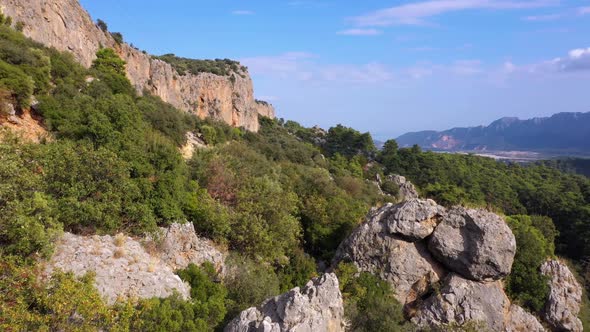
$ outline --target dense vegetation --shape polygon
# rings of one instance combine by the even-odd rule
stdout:
[[[200,73],[210,73],[221,76],[228,76],[235,74],[244,77],[243,74],[247,69],[238,62],[228,59],[202,60],[178,57],[172,53],[159,56],[155,57],[155,58],[166,62],[173,66],[176,71],[181,75],[184,75],[188,73],[196,75]]]
[[[371,205],[378,204],[381,199],[375,186],[364,181],[359,163],[340,158],[334,162],[324,159],[318,146],[301,142],[275,121],[263,120],[261,134],[253,134],[212,121],[203,121],[178,111],[155,97],[137,95],[125,75],[125,64],[111,49],[101,49],[90,69],[82,68],[68,55],[43,47],[3,25],[0,29],[0,87],[9,93],[2,95],[1,105],[13,104],[18,109],[28,107],[34,95],[38,101],[34,107],[56,139],[35,145],[24,142],[4,130],[0,147],[0,261],[8,267],[1,272],[2,290],[12,289],[2,300],[2,324],[23,329],[58,328],[85,330],[95,328],[145,330],[210,330],[247,307],[260,303],[266,298],[305,283],[316,274],[316,259],[329,258],[342,238],[361,220]],[[91,277],[79,281],[70,275],[53,278],[49,289],[34,280],[37,258],[48,257],[57,236],[63,231],[85,234],[113,234],[120,231],[140,235],[176,221],[193,223],[199,232],[243,254],[230,259],[237,271],[222,284],[208,271],[192,267],[180,274],[199,289],[188,303],[177,297],[147,300],[110,308],[103,304],[96,293],[85,300]],[[178,147],[184,143],[186,131],[200,132],[211,147],[198,153],[187,163],[179,156]],[[65,318],[71,316],[52,308],[79,310],[83,323]],[[62,297],[48,296],[46,291],[64,288],[70,293]],[[36,297],[47,300],[42,307]]]
[[[55,139],[39,144],[29,144],[9,133],[1,131],[0,160],[0,330],[123,330],[200,331],[217,329],[242,310],[318,276],[317,265],[328,263],[340,242],[362,221],[370,207],[396,200],[394,186],[385,182],[382,188],[393,196],[382,196],[372,180],[387,173],[401,173],[417,184],[424,194],[445,205],[462,204],[485,206],[515,217],[508,218],[519,245],[513,273],[507,281],[510,296],[532,310],[537,310],[547,294],[537,270],[542,261],[555,253],[580,261],[590,255],[590,180],[540,165],[528,167],[501,164],[480,157],[426,153],[417,148],[399,149],[395,141],[386,142],[383,151],[377,151],[370,135],[340,125],[325,131],[303,127],[295,122],[262,118],[260,133],[251,133],[213,121],[203,121],[182,112],[152,96],[139,96],[125,76],[125,63],[111,50],[102,48],[90,70],[77,65],[71,56],[40,46],[3,24],[0,31],[0,105],[14,104],[19,109],[30,106],[33,94],[39,102],[35,106]],[[222,281],[210,266],[191,266],[178,274],[192,286],[192,300],[186,301],[177,296],[106,306],[92,286],[92,275],[80,279],[62,273],[43,283],[36,280],[38,259],[49,257],[56,237],[64,230],[80,234],[112,234],[120,232],[142,235],[175,222],[192,222],[199,233],[230,248],[233,273]],[[368,274],[356,274],[351,265],[338,267],[348,318],[355,331],[394,331],[406,328],[400,306],[387,284]],[[217,70],[225,76],[238,64],[224,61],[204,64],[169,58],[187,72]],[[200,133],[210,147],[196,152],[190,161],[183,160],[178,151],[189,131]]]
[[[580,174],[585,176],[590,177],[590,159],[586,158],[563,158],[559,159],[554,159],[545,161],[538,162],[543,165],[561,170],[561,171],[576,174]]]

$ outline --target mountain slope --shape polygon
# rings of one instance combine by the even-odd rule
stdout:
[[[77,0],[32,1],[28,0],[0,0],[0,7],[5,15],[12,17],[14,24],[20,24],[25,35],[36,41],[59,50],[71,52],[80,63],[86,67],[90,66],[98,49],[105,47],[113,48],[126,63],[127,75],[139,94],[145,91],[157,96],[179,109],[196,114],[201,118],[211,117],[225,122],[236,127],[243,127],[251,131],[259,130],[258,114],[274,117],[274,110],[271,105],[257,103],[254,97],[252,81],[245,67],[240,67],[226,75],[218,75],[208,72],[179,74],[173,66],[114,38],[112,34],[100,28],[91,18]]]
[[[466,150],[475,150],[479,151],[492,150],[500,151],[507,150],[540,151],[570,153],[590,153],[590,112],[586,113],[559,113],[550,117],[521,120],[517,118],[503,118],[493,122],[488,126],[483,126],[464,128],[455,128],[441,132],[427,131],[408,133],[396,138],[401,147],[408,147],[416,144],[426,149],[449,151]]]

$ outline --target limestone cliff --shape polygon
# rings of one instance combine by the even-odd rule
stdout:
[[[158,96],[167,102],[182,110],[193,113],[202,118],[209,117],[221,120],[233,126],[246,128],[251,131],[259,130],[258,114],[269,117],[274,117],[274,108],[268,104],[255,102],[252,81],[247,72],[239,72],[224,76],[206,73],[181,75],[168,63],[154,58],[126,44],[119,45],[108,33],[101,30],[76,0],[0,0],[0,7],[3,13],[13,18],[13,22],[24,22],[24,34],[37,41],[59,50],[72,52],[77,60],[86,67],[90,66],[98,49],[102,46],[116,49],[119,54],[127,63],[127,75],[139,93],[146,91]]]

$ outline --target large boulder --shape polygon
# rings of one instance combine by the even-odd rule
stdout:
[[[183,298],[190,298],[190,287],[179,278],[170,267],[157,258],[150,255],[138,241],[122,235],[114,236],[94,236],[88,237],[65,233],[57,243],[53,256],[47,264],[45,272],[48,278],[56,269],[73,273],[77,276],[82,276],[90,272],[95,273],[95,286],[107,303],[112,304],[118,299],[127,299],[161,297],[167,297],[178,291]]]
[[[428,200],[412,199],[394,206],[389,204],[383,207],[375,217],[376,221],[385,223],[387,229],[390,234],[398,234],[410,240],[420,240],[425,238],[430,235],[441,220],[445,210],[442,206],[437,205],[433,200]]]
[[[399,175],[391,175],[386,178],[395,183],[399,188],[399,194],[402,200],[408,200],[412,199],[419,198],[419,194],[417,190],[413,184],[404,177]]]
[[[579,313],[582,299],[582,288],[570,270],[567,265],[555,260],[549,260],[541,266],[541,273],[549,277],[550,293],[543,314],[543,318],[555,329],[561,331],[583,331],[583,327],[581,321],[576,317]]]
[[[344,315],[343,302],[339,287],[338,279],[335,274],[326,274],[321,277],[311,280],[303,289],[295,288],[285,294],[267,300],[260,306],[256,308],[250,308],[244,311],[225,328],[225,332],[251,332],[255,331],[266,332],[280,332],[284,331],[295,332],[313,332],[320,331],[333,332],[344,331]]]
[[[536,318],[519,307],[511,304],[504,292],[500,281],[488,282],[476,282],[464,278],[452,272],[445,280],[444,285],[441,289],[439,294],[434,294],[422,304],[412,319],[413,323],[422,326],[443,326],[447,324],[463,325],[469,323],[475,323],[483,326],[491,331],[530,332],[545,331]]]
[[[480,209],[468,209],[461,207],[453,207],[444,217],[442,221],[437,227],[430,238],[428,246],[433,255],[448,268],[467,278],[478,281],[489,280],[498,280],[510,273],[516,250],[516,243],[515,238],[509,227],[501,217],[493,213]]]
[[[396,298],[403,304],[409,304],[415,301],[424,293],[428,291],[430,285],[440,280],[446,273],[445,269],[433,259],[423,242],[408,242],[397,233],[398,228],[391,225],[399,225],[395,221],[395,216],[401,217],[407,223],[419,224],[420,219],[432,217],[437,209],[432,203],[423,201],[419,203],[414,202],[404,203],[396,206],[388,205],[368,216],[367,221],[360,226],[340,245],[333,262],[333,267],[342,261],[354,263],[360,271],[371,273],[389,282],[395,292]],[[410,206],[424,208],[426,212],[419,209],[411,211]]]

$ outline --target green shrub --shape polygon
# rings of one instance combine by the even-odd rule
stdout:
[[[14,98],[20,107],[27,107],[30,101],[30,98],[33,93],[34,87],[34,82],[32,78],[24,73],[21,69],[17,67],[0,60],[0,87],[8,90],[12,92]]]
[[[246,68],[242,66],[238,62],[227,59],[203,60],[190,59],[178,57],[173,54],[166,54],[164,55],[155,57],[155,58],[166,62],[172,65],[177,70],[180,75],[184,75],[188,73],[196,75],[200,73],[210,73],[221,76],[229,76],[236,73],[243,77],[246,76],[242,73],[246,71]]]
[[[345,315],[350,324],[349,331],[386,332],[405,331],[409,331],[409,325],[405,321],[401,304],[395,299],[393,291],[388,283],[370,274],[364,272],[357,275],[358,272],[352,263],[341,263],[336,270],[340,283],[340,287],[343,295],[345,306]]]
[[[230,301],[228,304],[228,319],[231,319],[244,310],[250,307],[259,305],[266,299],[280,294],[280,283],[278,278],[271,267],[248,258],[234,253],[226,262],[229,274],[225,279],[225,284],[228,290],[228,297]]]
[[[547,299],[549,292],[549,288],[546,277],[540,274],[540,267],[547,259],[553,255],[553,245],[544,237],[542,232],[537,229],[529,216],[514,216],[508,218],[508,222],[516,238],[517,246],[517,250],[511,273],[506,280],[506,289],[507,293],[512,300],[516,301],[534,312],[540,311],[543,307]]]
[[[113,39],[114,39],[116,43],[120,45],[123,44],[124,41],[123,36],[120,32],[112,32],[111,35]]]

